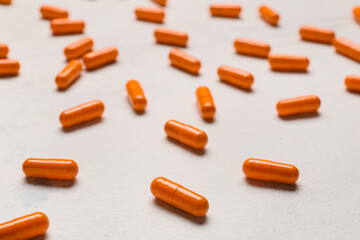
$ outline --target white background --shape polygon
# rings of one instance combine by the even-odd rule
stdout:
[[[298,31],[300,25],[309,24],[334,30],[336,34],[360,43],[360,25],[353,20],[352,8],[360,2],[353,0],[302,0],[236,1],[243,7],[240,19],[211,18],[208,10],[211,0],[169,0],[164,26],[187,32],[190,37],[186,51],[202,61],[201,75],[196,77],[171,67],[167,58],[171,47],[155,44],[153,30],[160,24],[136,21],[133,10],[138,6],[157,6],[149,0],[64,0],[60,1],[14,0],[11,6],[0,6],[0,41],[9,45],[10,51],[9,57],[21,61],[20,76],[0,79],[0,167],[0,223],[37,211],[45,212],[50,220],[50,227],[45,237],[36,238],[45,240],[153,239],[360,239],[360,170],[359,147],[360,95],[346,92],[343,79],[350,73],[360,74],[359,63],[335,53],[332,46],[300,41]],[[96,49],[114,45],[120,50],[117,63],[92,72],[83,72],[81,78],[66,91],[58,92],[54,78],[65,66],[64,47],[83,36],[93,37]],[[196,218],[155,200],[149,189],[151,181],[158,176],[164,176],[206,197],[211,204],[206,218]],[[305,54],[311,61],[308,73],[278,73],[270,71],[267,60],[236,55],[232,44],[236,37],[245,37],[267,42],[271,45],[272,53]],[[72,187],[57,181],[26,180],[21,168],[24,160],[31,157],[44,158],[66,158],[76,160],[81,170]],[[292,164],[298,167],[301,175],[295,187],[246,180],[242,172],[242,162],[251,157]],[[52,36],[48,20],[41,20],[39,9],[44,2],[69,9],[71,18],[85,19],[86,25],[85,35]],[[175,119],[206,131],[210,139],[204,153],[195,152],[167,140],[163,128],[165,121]],[[94,99],[101,99],[106,107],[102,121],[67,131],[62,130],[58,117],[61,111]],[[285,120],[278,117],[274,107],[279,99],[317,93],[322,101],[318,116]],[[220,82],[216,73],[222,63],[250,71],[255,78],[252,92],[245,92]],[[203,121],[196,106],[195,89],[204,84],[212,91],[217,109],[215,120],[212,124]],[[125,84],[130,79],[138,79],[142,85],[148,100],[147,112],[143,115],[135,114],[128,102]],[[281,14],[280,26],[275,29],[259,19],[258,6],[265,2]]]

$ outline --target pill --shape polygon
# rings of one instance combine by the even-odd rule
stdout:
[[[187,41],[188,41],[188,37],[187,33],[170,29],[166,28],[162,28],[160,27],[155,29],[154,33],[157,43],[165,44],[169,45],[173,45],[177,46],[186,47]]]
[[[203,131],[193,127],[189,125],[184,124],[174,120],[170,120],[168,121],[167,121],[164,128],[166,133],[168,137],[172,138],[184,144],[192,147],[198,149],[203,149],[206,145],[208,141],[208,139],[207,134]]]
[[[209,205],[208,200],[204,197],[176,183],[170,180],[163,177],[158,177],[153,180],[151,184],[150,189],[153,195],[157,198],[188,213],[194,216],[200,217],[205,215],[209,209]]]
[[[97,118],[101,117],[105,109],[105,107],[103,103],[99,100],[94,100],[77,106],[66,110],[61,113],[59,119],[63,127],[69,127],[73,126],[90,121]]]
[[[62,35],[75,34],[79,34],[83,33],[85,26],[85,24],[83,20],[79,20],[61,19],[53,19],[55,20],[51,20],[51,28],[54,36],[55,35]]]
[[[0,76],[16,75],[19,73],[20,65],[18,61],[17,60],[7,59],[0,59]]]
[[[201,65],[200,61],[196,58],[187,53],[184,52],[178,49],[175,48],[170,51],[169,58],[173,66],[188,72],[192,74],[197,75],[201,67]]]
[[[250,158],[243,163],[243,171],[246,177],[266,181],[278,182],[282,183],[293,184],[298,180],[299,176],[299,171],[295,166],[287,164],[274,162],[266,160]]]
[[[360,6],[357,6],[353,8],[353,14],[356,21],[360,23]]]
[[[73,60],[71,60],[67,65],[56,77],[55,81],[59,89],[65,89],[71,85],[80,75],[82,70],[82,65],[80,61],[75,59]]]
[[[254,78],[252,74],[243,70],[229,66],[225,65],[221,65],[218,69],[218,73],[220,80],[224,82],[240,88],[246,89],[250,89],[254,81]]]
[[[343,55],[356,61],[360,62],[360,45],[357,44],[345,38],[341,37],[337,38],[334,39],[333,44],[337,52]]]
[[[307,26],[302,26],[299,31],[302,40],[315,42],[328,44],[332,44],[333,39],[335,38],[335,34],[332,30],[321,28],[316,27],[312,26],[309,26],[305,25]]]
[[[347,90],[352,91],[360,92],[360,75],[348,75],[345,80],[345,83]]]
[[[202,86],[198,88],[197,87],[196,94],[198,104],[201,114],[204,119],[213,119],[214,116],[216,111],[215,105],[210,91],[209,88],[205,87],[206,86]]]
[[[277,54],[273,54],[269,55],[268,60],[272,70],[276,71],[293,72],[306,72],[310,62],[308,58],[304,56],[287,55]]]
[[[41,235],[45,234],[49,226],[49,219],[45,214],[40,212],[35,213],[31,214],[17,218],[7,222],[0,224],[0,240],[24,240],[32,238]]]
[[[154,0],[152,1],[162,6],[166,6],[167,2],[167,0]]]
[[[42,5],[40,9],[41,14],[44,19],[48,19],[53,20],[51,19],[67,18],[68,16],[68,11],[65,9],[53,6],[47,5]]]
[[[237,53],[240,54],[251,56],[259,57],[263,58],[267,58],[271,48],[270,48],[269,44],[257,41],[251,39],[241,38],[237,38],[234,42],[234,46],[236,50]]]
[[[2,58],[6,58],[9,51],[9,49],[7,45],[2,43],[0,43],[0,59]]]
[[[135,111],[144,111],[146,107],[147,103],[147,101],[142,88],[138,81],[134,80],[131,80],[127,82],[126,87],[128,94],[128,98],[132,106]]]
[[[163,23],[165,16],[165,15],[164,11],[160,8],[151,7],[147,8],[143,7],[139,7],[135,9],[135,13],[138,20],[153,22],[158,23]]]
[[[92,38],[88,37],[85,37],[81,39],[77,41],[71,43],[65,47],[64,51],[65,57],[66,55],[67,60],[76,59],[82,57],[85,53],[90,52],[94,44]]]
[[[214,4],[210,5],[210,11],[212,16],[219,17],[238,18],[240,14],[241,10],[241,6],[237,4]]]
[[[12,2],[12,0],[0,0],[0,4],[11,4]]]
[[[259,7],[260,16],[267,22],[271,25],[273,26],[277,26],[278,24],[279,18],[280,18],[278,13],[274,10],[267,6],[263,5]]]
[[[277,111],[280,117],[281,116],[286,116],[290,115],[299,114],[309,113],[316,112],[319,108],[321,104],[321,102],[318,96],[314,95],[306,95],[308,96],[303,96],[285,99],[279,101],[276,106]]]
[[[23,171],[27,177],[43,178],[52,179],[70,180],[75,179],[78,173],[78,166],[76,162],[72,160],[68,159],[48,159],[34,158],[30,158],[25,160],[23,164]]]
[[[109,47],[102,49],[93,51],[88,53],[83,56],[83,61],[85,65],[87,70],[91,70],[97,68],[98,68],[116,61],[116,59],[118,55],[118,50],[114,47]]]

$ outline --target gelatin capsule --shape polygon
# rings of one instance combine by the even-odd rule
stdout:
[[[5,76],[18,75],[20,67],[20,65],[18,61],[17,60],[7,59],[0,59],[0,76]]]
[[[267,58],[271,49],[269,45],[266,43],[261,42],[250,39],[242,38],[237,38],[234,43],[234,47],[235,47],[237,53],[240,54],[251,56],[259,57],[263,58]]]
[[[65,89],[71,85],[80,75],[82,70],[82,65],[80,61],[75,59],[71,61],[67,64],[67,65],[57,76],[55,80],[56,83],[59,89]]]
[[[12,0],[0,0],[0,4],[4,4],[8,5],[12,3]]]
[[[34,158],[30,158],[25,160],[23,164],[23,171],[27,177],[43,178],[52,179],[70,180],[75,179],[78,173],[78,166],[76,162],[72,160],[66,159],[46,159]]]
[[[200,61],[196,58],[178,49],[175,48],[170,51],[169,58],[171,62],[172,65],[178,68],[188,72],[192,74],[197,75],[201,67],[201,65]]]
[[[69,127],[73,126],[90,121],[97,118],[101,117],[105,109],[105,107],[103,103],[99,100],[94,100],[77,106],[66,110],[61,113],[59,119],[63,127]]]
[[[341,37],[337,38],[334,39],[333,44],[337,52],[343,55],[356,61],[360,62],[360,45],[357,44],[345,38]]]
[[[94,44],[93,39],[89,37],[85,37],[68,45],[66,47],[64,50],[64,53],[67,59],[67,60],[76,59],[82,57],[83,55],[91,50]]]
[[[2,58],[6,58],[9,51],[9,49],[7,45],[2,43],[0,43],[0,59]]]
[[[360,75],[348,75],[345,80],[345,83],[347,90],[352,91],[360,92]]]
[[[356,21],[360,23],[360,6],[356,6],[355,8],[354,6],[353,13],[354,17]]]
[[[213,4],[211,5],[210,6],[210,11],[212,16],[219,17],[238,18],[240,18],[239,17],[241,10],[241,6],[237,4]]]
[[[24,240],[32,238],[41,235],[45,234],[49,226],[49,221],[46,215],[40,212],[35,213],[20,217],[4,223],[0,224],[0,240]]]
[[[93,51],[88,53],[83,56],[83,61],[85,65],[87,70],[91,70],[97,68],[98,68],[116,61],[116,59],[118,55],[118,50],[114,47],[109,47],[102,49]]]
[[[155,29],[154,35],[156,39],[157,43],[163,44],[172,45],[183,47],[186,47],[187,41],[188,41],[188,37],[187,33],[170,29],[166,28],[162,28],[160,27]]]
[[[318,96],[314,95],[306,95],[308,96],[303,96],[292,98],[285,99],[281,100],[278,102],[276,107],[277,111],[280,116],[286,116],[290,115],[299,114],[309,113],[316,112],[319,108],[321,104],[321,102]]]
[[[154,0],[152,1],[160,5],[161,6],[166,6],[167,2],[167,0]]]
[[[193,127],[189,125],[184,124],[174,120],[170,120],[168,121],[167,121],[164,128],[166,133],[168,137],[172,138],[184,144],[192,147],[198,149],[203,149],[206,145],[208,141],[208,139],[207,134],[203,131]]]
[[[51,28],[54,36],[55,35],[62,35],[75,34],[79,34],[83,33],[85,26],[85,22],[82,20],[59,19],[53,19],[55,20],[51,20]]]
[[[243,171],[246,177],[266,181],[278,182],[282,183],[293,184],[298,180],[299,176],[299,171],[295,166],[287,164],[274,162],[266,160],[250,158],[243,163]]]
[[[240,69],[225,65],[221,65],[218,69],[218,73],[220,80],[227,83],[243,89],[250,89],[254,81],[254,78],[252,74]]]
[[[214,116],[216,111],[215,105],[210,91],[209,88],[205,87],[206,86],[202,86],[196,89],[196,95],[198,103],[198,104],[201,114],[204,119],[213,119]]]
[[[205,215],[209,209],[209,205],[208,200],[204,197],[178,184],[163,177],[158,177],[153,180],[151,184],[150,189],[153,195],[157,198],[188,213],[194,216],[200,217]]]
[[[40,9],[41,14],[44,19],[48,19],[50,20],[54,19],[67,18],[68,16],[69,15],[67,10],[62,8],[57,7],[48,5],[42,5]]]
[[[158,23],[163,23],[165,16],[165,15],[164,11],[160,8],[151,7],[147,8],[143,7],[139,7],[135,9],[135,13],[138,20],[153,22]]]
[[[260,15],[263,19],[271,25],[276,26],[278,25],[279,18],[280,18],[278,13],[274,10],[267,6],[263,5],[259,8]]]
[[[286,55],[276,54],[273,54],[269,55],[268,60],[272,70],[276,71],[293,72],[306,72],[308,67],[310,63],[308,58],[304,56]]]
[[[312,26],[302,26],[299,31],[302,40],[315,42],[328,44],[332,44],[333,39],[335,38],[335,34],[332,30],[320,28]]]
[[[135,111],[144,111],[146,107],[147,103],[147,101],[142,88],[138,81],[134,80],[131,80],[127,82],[126,87],[128,93],[128,97],[130,102],[132,106]]]

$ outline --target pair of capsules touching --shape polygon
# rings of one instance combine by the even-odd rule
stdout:
[[[276,106],[277,111],[279,116],[288,116],[292,115],[301,114],[312,113],[317,112],[321,104],[321,101],[319,97],[315,95],[307,95],[305,96],[295,97],[293,98],[283,99],[278,102]]]
[[[9,48],[6,44],[2,43],[0,43],[0,76],[11,76],[18,75],[20,68],[20,64],[17,60],[11,59],[7,59],[8,54],[9,52]]]
[[[137,7],[135,10],[135,14],[138,20],[146,21],[150,22],[159,23],[163,23],[165,17],[165,13],[163,9],[156,7]]]
[[[201,62],[196,58],[185,52],[180,50],[180,49],[175,48],[170,51],[169,56],[170,61],[173,66],[182,70],[190,73],[197,76],[201,67]]]
[[[40,9],[40,13],[41,13],[43,19],[51,20],[56,19],[68,18],[69,14],[67,10],[59,7],[48,5],[42,5]]]

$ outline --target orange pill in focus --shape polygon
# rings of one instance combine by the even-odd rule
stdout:
[[[196,58],[187,53],[184,52],[178,49],[175,48],[170,51],[169,58],[171,62],[172,65],[178,68],[188,72],[192,74],[197,75],[201,67],[201,65],[200,61]]]
[[[20,67],[20,66],[19,62],[17,60],[7,59],[0,59],[0,76],[7,76],[18,75]]]
[[[41,14],[44,19],[48,19],[50,20],[54,19],[67,18],[68,16],[69,15],[67,10],[62,8],[57,7],[48,5],[42,5],[40,9]]]
[[[281,116],[287,116],[291,115],[309,113],[316,112],[319,108],[321,104],[321,102],[318,96],[314,95],[306,95],[308,96],[303,96],[285,99],[279,101],[276,106],[277,111],[280,117]]]
[[[276,71],[293,72],[306,72],[310,62],[308,58],[304,56],[287,55],[281,54],[273,54],[269,55],[268,60],[272,70]]]
[[[337,52],[343,55],[356,61],[360,62],[360,45],[357,44],[345,38],[341,37],[337,38],[334,39],[333,44]]]
[[[237,53],[240,54],[251,56],[259,57],[263,58],[267,58],[271,49],[269,45],[266,43],[261,42],[250,39],[242,38],[237,38],[234,43],[234,47],[235,47]]]
[[[262,18],[263,19],[271,25],[273,26],[277,26],[278,24],[279,18],[280,18],[278,13],[274,10],[267,6],[263,5],[259,7],[259,11],[260,15]]]
[[[158,23],[163,23],[165,16],[165,12],[160,8],[150,7],[152,8],[139,7],[135,9],[135,13],[138,20],[153,22]]]
[[[299,31],[302,40],[315,42],[328,44],[332,44],[333,39],[335,38],[335,34],[332,30],[320,28],[312,26],[302,26]]]
[[[219,17],[238,18],[240,14],[241,10],[241,6],[237,4],[214,4],[210,5],[210,11],[212,16]]]
[[[209,88],[205,87],[206,86],[202,86],[198,88],[197,87],[196,94],[198,104],[201,114],[204,119],[213,119],[214,116],[216,111],[216,108],[210,91]]]
[[[2,58],[6,58],[9,51],[9,49],[7,45],[2,43],[0,43],[0,59]]]
[[[138,81],[134,80],[131,80],[127,82],[126,87],[128,93],[128,97],[130,102],[132,106],[135,111],[144,111],[146,107],[147,103],[147,101],[142,88]]]
[[[356,21],[360,23],[360,6],[357,6],[353,8],[353,14]]]
[[[345,80],[345,84],[348,91],[351,91],[360,92],[360,75],[348,75]]]
[[[218,69],[218,73],[220,80],[224,82],[240,88],[246,89],[250,89],[254,81],[254,78],[252,74],[240,69],[225,65],[221,65]]]
[[[55,20],[51,20],[51,28],[54,36],[55,35],[64,35],[75,34],[79,34],[83,33],[85,26],[85,22],[82,20],[59,19],[53,19]]]
[[[75,59],[71,61],[67,64],[67,65],[57,76],[55,80],[56,83],[59,89],[65,89],[69,87],[80,75],[82,70],[82,65],[80,61]]]
[[[118,55],[118,50],[114,47],[109,47],[102,49],[93,51],[88,53],[83,56],[83,60],[84,64],[85,65],[87,70],[92,70],[106,65],[116,61],[116,59]]]
[[[165,44],[169,45],[173,45],[177,46],[186,47],[187,41],[188,41],[188,37],[187,33],[170,29],[166,28],[162,28],[160,27],[155,29],[154,35],[156,39],[157,43]]]
[[[82,57],[83,55],[91,50],[94,44],[93,39],[89,37],[85,37],[81,39],[72,43],[71,43],[65,47],[64,51],[65,57],[66,55],[67,60],[76,59]]]

